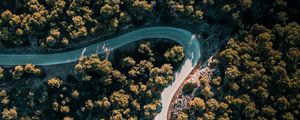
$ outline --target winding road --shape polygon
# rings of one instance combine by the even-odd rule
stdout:
[[[101,54],[105,52],[105,51],[109,51],[122,46],[129,43],[144,39],[151,38],[163,38],[175,41],[185,48],[185,58],[183,62],[181,67],[175,72],[175,80],[171,85],[164,89],[161,96],[162,103],[162,107],[161,112],[154,118],[157,120],[163,120],[167,119],[168,107],[171,102],[172,98],[181,84],[197,64],[197,63],[200,58],[200,47],[195,35],[188,31],[183,29],[171,27],[148,27],[150,28],[145,28],[133,31],[117,37],[101,42],[79,49],[71,51],[59,53],[47,54],[0,54],[0,65],[24,65],[30,63],[37,65],[52,65],[73,62],[77,61],[79,57],[83,56],[88,56],[96,53]],[[159,47],[164,47],[163,45]]]

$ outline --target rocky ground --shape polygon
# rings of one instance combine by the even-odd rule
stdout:
[[[211,78],[212,73],[216,70],[213,67],[214,62],[215,64],[215,59],[213,58],[215,54],[222,46],[226,44],[227,40],[235,36],[230,33],[234,30],[231,27],[219,24],[211,24],[211,25],[206,22],[202,23],[196,27],[190,28],[187,29],[193,29],[193,31],[199,41],[200,44],[202,49],[201,53],[202,61],[203,61],[201,66],[199,70],[195,73],[191,75],[191,76],[187,81],[187,82],[191,82],[197,84],[197,88],[195,88],[193,92],[189,94],[184,94],[182,93],[182,89],[177,91],[179,91],[179,95],[178,96],[174,96],[173,106],[170,106],[171,118],[179,113],[179,112],[188,107],[188,101],[192,99],[195,95],[196,91],[197,91],[202,88],[199,82],[199,78],[207,78],[207,79]],[[207,81],[207,85],[209,86],[209,81]]]
[[[196,84],[197,86],[193,91],[193,92],[186,94],[187,93],[183,93],[182,89],[178,91],[180,92],[179,93],[178,97],[174,98],[173,105],[174,106],[170,106],[171,118],[176,117],[180,111],[181,111],[188,107],[188,101],[194,98],[196,91],[200,90],[203,83],[201,83],[199,82],[199,78],[207,78],[207,80],[210,80],[208,79],[212,77],[211,76],[216,69],[211,67],[211,66],[214,62],[214,61],[213,57],[211,57],[204,63],[203,63],[199,70],[198,70],[193,74],[191,75],[190,80],[189,78],[185,84],[189,82]],[[209,86],[209,82],[210,81],[206,81],[206,86]]]

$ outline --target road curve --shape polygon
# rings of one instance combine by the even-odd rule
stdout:
[[[178,88],[184,80],[196,65],[201,56],[200,55],[200,49],[198,41],[192,33],[186,30],[178,28],[170,27],[148,27],[150,28],[145,28],[133,31],[117,37],[101,42],[79,49],[71,51],[59,53],[47,54],[0,54],[0,65],[24,65],[30,63],[37,65],[50,65],[68,63],[77,61],[79,57],[83,55],[88,56],[92,54],[98,53],[99,54],[104,53],[104,49],[108,50],[112,50],[119,47],[129,43],[143,39],[152,38],[163,38],[175,41],[179,43],[180,45],[184,47],[185,51],[185,58],[183,62],[181,67],[175,72],[175,79],[173,83],[162,91],[162,107],[161,112],[154,118],[157,120],[163,120],[167,119],[168,107],[171,102],[173,96]]]

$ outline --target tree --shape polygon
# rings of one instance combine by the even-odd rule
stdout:
[[[136,95],[139,95],[139,86],[137,85],[130,85],[130,91]]]
[[[202,90],[201,88],[200,94],[204,96],[206,98],[210,98],[214,96],[214,94],[211,90],[211,87],[205,86]]]
[[[232,9],[230,5],[229,4],[225,4],[221,9],[223,12],[227,13],[231,11]]]
[[[149,42],[144,42],[140,44],[139,44],[138,48],[138,52],[149,57],[153,56],[154,55],[150,44]]]
[[[2,30],[0,29],[1,30],[0,33],[0,37],[1,41],[8,41],[10,37],[11,33],[7,27],[3,27]]]
[[[184,52],[184,48],[180,46],[175,46],[173,47],[169,50],[165,52],[164,56],[166,60],[171,62],[176,63],[182,61],[185,55]]]
[[[120,12],[120,16],[119,14],[120,18],[121,19],[119,19],[121,23],[128,23],[132,21],[132,18],[128,12],[124,11],[125,12]]]
[[[177,115],[177,120],[188,120],[188,115],[187,114],[183,112],[179,112],[178,117]]]
[[[290,62],[295,63],[295,65],[298,61],[299,63],[300,57],[300,50],[299,49],[295,47],[291,47],[290,49],[289,47],[289,50],[287,54],[287,56]]]
[[[278,109],[280,110],[284,110],[288,109],[288,108],[290,104],[288,101],[288,100],[285,96],[281,96],[277,99],[277,103],[276,101]]]
[[[111,107],[111,103],[110,103],[108,98],[105,97],[101,100],[96,101],[96,105],[100,108],[102,108],[106,110],[110,108]]]
[[[63,46],[68,46],[69,42],[68,38],[64,37],[61,41],[61,44],[65,45]]]
[[[6,109],[8,108],[3,109],[2,114],[2,118],[6,120],[9,120],[16,119],[18,115],[17,112],[16,107],[12,107],[14,108]]]
[[[155,101],[149,104],[147,104],[143,106],[144,112],[145,119],[146,118],[152,118],[157,115],[158,111],[157,113],[157,109],[161,106],[161,104],[159,100],[155,100]]]
[[[108,4],[105,4],[105,5],[101,7],[100,12],[102,16],[106,17],[113,16],[115,12],[114,8]]]
[[[194,11],[194,7],[191,5],[186,5],[184,9],[186,9],[183,11],[187,12],[184,14],[188,15],[191,15]]]
[[[229,107],[229,105],[228,104],[224,102],[220,102],[219,107],[219,109],[221,112],[225,112]]]
[[[149,73],[150,69],[151,71],[154,66],[151,61],[147,60],[143,60],[138,64],[137,64],[128,71],[128,75],[129,77],[133,77],[137,78],[137,77],[142,75],[145,74]]]
[[[106,60],[100,60],[100,59],[97,55],[93,55],[89,57],[84,57],[80,58],[78,62],[75,66],[75,71],[81,75],[82,77],[80,78],[84,81],[90,81],[92,78],[92,74],[96,74],[97,76],[99,81],[105,85],[108,85],[112,83],[112,74],[117,80],[119,76],[120,78],[120,79],[124,80],[124,76],[119,73],[116,71],[113,72],[113,70],[112,63],[109,61],[105,59]]]
[[[204,113],[204,119],[207,120],[214,120],[215,118],[215,114],[212,112],[208,112]]]
[[[205,109],[205,105],[204,100],[200,99],[202,98],[196,97],[195,98],[194,97],[192,101],[189,101],[189,105],[192,109],[197,110],[204,110]]]
[[[113,70],[111,62],[107,60],[103,60],[103,61],[98,62],[100,63],[94,63],[97,64],[98,74],[102,75],[106,75],[111,74]],[[92,64],[94,64],[93,62]]]
[[[7,22],[10,20],[11,20],[11,19],[13,15],[10,10],[8,10],[4,11],[1,15],[2,19]]]
[[[127,84],[127,80],[126,79],[127,77],[119,71],[117,70],[113,70],[112,74],[112,78],[119,82],[125,84],[123,85]]]
[[[73,90],[71,94],[72,97],[75,98],[79,98],[80,94],[78,91],[79,90]]]
[[[194,14],[195,15],[193,15],[196,20],[202,20],[203,18],[204,12],[200,10],[196,10]]]
[[[252,0],[242,0],[240,3],[243,9],[247,9],[251,7],[252,3]]]
[[[25,72],[29,74],[32,74],[38,76],[42,74],[42,70],[38,68],[34,65],[32,64],[26,64],[24,68]]]
[[[206,106],[208,110],[212,111],[216,111],[219,107],[219,102],[215,99],[212,98],[207,101],[206,102]]]
[[[70,111],[70,110],[69,106],[61,106],[60,109],[61,112],[64,113],[69,113]]]
[[[25,33],[24,32],[22,29],[18,28],[15,32],[16,35],[21,36]]]
[[[67,116],[62,119],[64,120],[74,120],[72,119],[74,118],[70,117]]]
[[[137,20],[142,20],[147,19],[146,16],[150,18],[151,14],[154,14],[150,12],[153,10],[153,6],[150,2],[149,4],[148,1],[144,0],[131,0],[130,7],[130,11],[133,16],[137,16],[136,17]]]
[[[54,111],[58,111],[60,106],[58,102],[53,102],[52,104],[52,108]]]
[[[225,60],[227,64],[228,63],[233,63],[235,65],[239,65],[239,62],[240,58],[238,54],[238,51],[234,50],[230,48],[229,48],[225,50],[220,53],[221,58]]]
[[[227,68],[225,72],[225,78],[227,78],[229,80],[234,80],[238,77],[240,76],[240,72],[236,66],[231,66]]]
[[[14,69],[14,70],[12,74],[14,79],[20,79],[23,74],[24,70],[25,69],[21,66],[16,66]]]
[[[58,78],[57,77],[53,77],[48,80],[48,85],[51,87],[59,88],[63,83],[63,81],[62,81]]]
[[[46,41],[47,45],[52,46],[54,46],[57,42],[57,40],[52,36],[48,36],[46,39]]]
[[[103,105],[104,109],[109,109],[111,105],[111,104],[106,97],[105,99],[104,97],[103,101]]]
[[[57,28],[51,28],[50,31],[50,35],[57,39],[59,39],[61,35],[61,32],[59,30],[61,29]]]
[[[131,105],[132,105],[134,109],[139,110],[141,110],[141,106],[139,102],[137,100],[133,100],[131,103]]]
[[[92,110],[94,107],[93,101],[91,100],[87,100],[85,103],[85,108],[89,109],[87,110]]]
[[[300,39],[299,35],[300,31],[300,25],[298,23],[294,22],[292,22],[285,26],[282,26],[278,24],[277,23],[274,27],[275,34],[278,35],[279,38],[277,39],[281,39],[285,41],[283,42],[290,44],[291,46],[295,46],[300,45]]]
[[[222,78],[219,76],[211,80],[213,85],[218,86],[222,85],[221,84]]]
[[[121,64],[122,62],[122,67],[131,67],[135,65],[136,63],[136,61],[131,57],[126,57],[122,59]]]
[[[251,118],[255,118],[253,117],[257,114],[255,113],[258,113],[258,110],[254,107],[256,107],[256,104],[253,102],[252,102],[246,106],[243,112],[245,116]]]
[[[113,110],[111,115],[110,116],[110,120],[123,120],[124,119],[122,114],[120,110]]]
[[[70,30],[69,28],[69,34],[72,39],[75,39],[82,36],[87,36],[87,30],[85,26],[85,22],[81,16],[75,16],[72,18],[73,24],[69,26]]]
[[[275,116],[277,111],[272,107],[271,106],[267,106],[267,107],[262,108],[262,113],[269,117],[270,117],[270,118]]]
[[[282,117],[283,120],[295,120],[296,119],[292,113],[288,112],[286,112]]]
[[[154,68],[151,70],[149,76],[150,74],[149,82],[153,82],[156,87],[160,88],[160,89],[169,85],[173,80],[173,67],[169,64],[165,64],[160,67],[162,68]]]
[[[131,96],[127,94],[126,94],[124,90],[118,90],[120,91],[113,92],[111,96],[110,95],[110,100],[113,104],[113,105],[124,108],[128,107],[129,101]]]
[[[187,82],[184,86],[183,88],[183,92],[187,94],[189,94],[193,92],[194,90],[198,85],[196,83],[192,82]]]
[[[235,82],[231,83],[230,86],[231,90],[235,91],[233,92],[238,92],[239,88],[240,88],[238,84]]]

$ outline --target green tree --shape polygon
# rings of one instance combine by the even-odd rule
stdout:
[[[130,11],[132,15],[132,16],[136,16],[137,21],[138,20],[142,20],[147,19],[145,20],[149,19],[146,17],[150,17],[152,13],[151,12],[153,9],[153,5],[147,1],[145,0],[130,0],[130,5],[129,9],[130,7]]]
[[[191,108],[195,110],[195,109],[198,110],[204,110],[205,108],[205,104],[204,100],[198,97],[194,97],[196,98],[193,98],[193,100],[189,101],[189,105]]]
[[[188,82],[184,85],[183,90],[183,92],[187,94],[192,93],[194,90],[198,85],[196,83],[192,82]]]
[[[42,74],[42,70],[36,66],[32,64],[26,64],[24,68],[24,71],[29,74],[32,74],[38,76]]]
[[[146,118],[154,118],[158,113],[157,109],[158,111],[158,109],[161,105],[160,101],[159,100],[155,100],[155,101],[149,104],[147,104],[143,106],[144,112],[145,119]]]
[[[3,109],[2,114],[2,118],[6,120],[9,120],[16,119],[18,115],[17,112],[16,107],[14,107],[9,109],[5,108]]]
[[[169,64],[165,64],[160,67],[162,68],[154,68],[151,70],[149,76],[150,74],[149,82],[154,83],[154,85],[158,87],[158,88],[162,88],[168,86],[173,80],[173,67]]]
[[[124,118],[120,110],[113,110],[111,115],[110,116],[110,120],[123,120]]]
[[[211,98],[213,99],[208,99],[210,100],[206,101],[206,105],[207,109],[209,109],[211,111],[216,111],[219,107],[219,102],[215,99]]]
[[[282,119],[284,120],[296,120],[296,119],[292,113],[288,112],[286,113],[282,116]]]
[[[63,81],[56,77],[52,77],[54,78],[51,78],[47,81],[48,85],[52,87],[59,88],[63,83]]]
[[[131,77],[135,77],[135,78],[144,74],[146,74],[150,72],[154,66],[151,61],[147,60],[143,60],[138,64],[137,64],[128,71],[128,76]]]
[[[259,112],[256,108],[256,104],[252,102],[252,103],[249,104],[245,107],[244,112],[243,110],[245,116],[250,118],[254,118],[255,115]]]
[[[12,72],[13,78],[14,79],[20,79],[23,74],[24,70],[25,69],[21,66],[16,66],[14,69],[13,74]]]
[[[12,19],[13,14],[12,14],[10,10],[8,10],[4,11],[1,15],[1,18],[5,21],[7,22]]]
[[[105,59],[106,60],[100,60],[100,59],[97,55],[93,55],[89,57],[82,57],[75,66],[75,71],[81,75],[83,81],[89,81],[92,79],[92,75],[93,73],[97,75],[100,82],[105,83],[103,84],[108,85],[112,83],[112,76],[113,74],[115,78],[118,79],[118,73],[122,80],[125,77],[123,76],[116,71],[113,72],[113,70],[112,63],[109,61]],[[96,79],[96,78],[97,77],[93,78]]]
[[[278,109],[280,110],[284,110],[288,109],[288,108],[290,104],[288,100],[285,96],[281,96],[277,99],[277,103],[276,101]]]
[[[85,103],[85,108],[89,109],[87,110],[92,110],[94,108],[94,104],[92,100],[87,100]]]
[[[110,97],[110,101],[111,101],[113,105],[125,108],[128,107],[131,97],[130,95],[126,94],[124,90],[118,90],[120,91],[113,92],[111,96]]]
[[[267,107],[262,108],[262,113],[269,117],[274,117],[276,114],[277,110],[276,110],[272,107],[271,106],[267,106]]]
[[[183,112],[179,112],[178,117],[177,115],[177,120],[188,120],[188,115],[187,114]]]
[[[121,62],[122,63],[122,67],[131,67],[135,65],[136,63],[136,61],[131,57],[125,57],[127,58],[123,58]]]
[[[149,56],[153,56],[154,55],[153,52],[152,48],[149,42],[143,42],[145,43],[141,43],[138,47],[138,52],[144,55]]]
[[[184,52],[184,48],[180,46],[175,46],[173,47],[169,50],[165,52],[164,56],[166,60],[171,62],[176,63],[182,61],[185,55]]]

